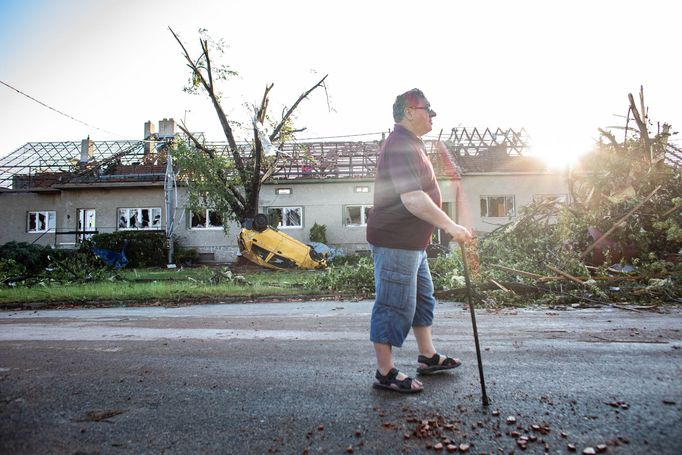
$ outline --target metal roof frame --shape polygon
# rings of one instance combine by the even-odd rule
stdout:
[[[162,180],[164,173],[166,140],[123,140],[119,141],[92,141],[90,157],[87,162],[81,162],[81,142],[29,142],[12,153],[0,159],[0,189],[30,189],[49,188],[56,184],[76,183],[80,184],[110,182]],[[375,172],[377,156],[384,138],[375,141],[289,142],[280,149],[286,157],[271,176],[272,180],[306,179],[372,178]],[[528,145],[528,136],[524,129],[518,130],[506,129],[453,128],[444,143],[445,148],[435,146],[437,141],[429,139],[425,141],[436,172],[441,175],[452,176],[458,157],[490,156],[489,151],[510,156],[522,156]],[[228,145],[223,142],[204,143],[218,153],[229,155]],[[248,159],[252,149],[248,143],[241,143],[244,158]]]

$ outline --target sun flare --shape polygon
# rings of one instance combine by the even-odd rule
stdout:
[[[594,144],[592,140],[579,141],[574,138],[566,138],[570,140],[547,140],[542,138],[538,138],[532,141],[530,148],[530,154],[543,160],[548,169],[562,169],[574,165],[579,160],[581,156],[588,152],[593,148]]]

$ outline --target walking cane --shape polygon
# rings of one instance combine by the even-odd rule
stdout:
[[[482,394],[482,402],[483,406],[489,406],[489,401],[486,392],[483,368],[479,342],[474,307],[472,301],[472,288],[470,280],[465,247],[464,243],[460,242],[460,246],[462,255],[462,259],[466,288],[467,303],[470,309],[473,331],[475,343],[480,381]]]

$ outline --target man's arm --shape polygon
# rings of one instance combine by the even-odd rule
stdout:
[[[457,224],[448,217],[446,213],[441,210],[424,191],[418,190],[400,194],[400,197],[403,204],[410,213],[434,226],[443,230],[452,237],[453,241],[461,242],[471,240],[472,235],[467,228]]]

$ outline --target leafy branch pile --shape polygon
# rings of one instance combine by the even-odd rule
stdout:
[[[116,275],[100,260],[86,248],[82,247],[76,250],[54,250],[49,247],[29,244],[25,242],[8,242],[0,247],[0,284],[9,286],[26,285],[24,286],[58,284],[99,281],[117,279]]]
[[[119,232],[97,234],[79,244],[79,248],[72,250],[64,250],[23,242],[9,242],[0,246],[0,285],[16,286],[21,284],[25,286],[92,282],[122,280],[117,272],[94,254],[94,248],[106,249],[115,252],[124,251],[128,268],[163,266],[167,259],[166,241],[164,233],[136,231],[117,231]],[[183,264],[196,262],[196,251],[182,248],[176,243],[176,262]],[[225,277],[216,277],[217,282]]]
[[[356,297],[361,297],[368,296],[374,293],[374,269],[372,257],[349,256],[336,259],[323,271],[315,273],[312,278],[305,283],[305,287],[309,289],[319,291],[324,293],[328,292],[344,294],[350,294]]]
[[[494,231],[482,240],[477,250],[481,267],[477,281],[492,294],[482,296],[489,304],[530,299],[544,303],[589,303],[610,304],[629,303],[656,304],[660,302],[682,303],[682,172],[679,149],[668,143],[671,127],[665,123],[653,135],[650,131],[641,91],[639,109],[632,96],[622,143],[612,132],[601,130],[602,139],[592,153],[585,157],[569,177],[570,201],[552,200],[538,202],[524,208],[515,221]],[[636,124],[634,129],[628,128],[631,120]]]

